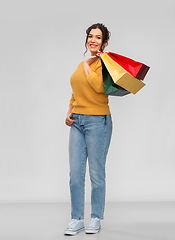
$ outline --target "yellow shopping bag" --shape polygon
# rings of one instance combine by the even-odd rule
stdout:
[[[124,89],[126,92],[136,94],[139,90],[145,86],[145,84],[141,81],[133,76],[125,69],[121,66],[115,61],[106,53],[105,52],[101,52],[97,54],[98,58],[99,56],[102,62],[106,68],[114,83],[118,86]],[[113,95],[112,93],[111,95]]]

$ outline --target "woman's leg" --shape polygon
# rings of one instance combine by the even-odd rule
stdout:
[[[84,133],[82,132],[81,127],[79,120],[79,115],[75,114],[73,114],[75,121],[70,130],[69,145],[69,153],[70,175],[70,183],[71,205],[71,218],[74,219],[83,219],[84,217],[84,194],[85,178],[86,168],[87,152]]]
[[[88,118],[90,124],[86,124],[86,131],[85,138],[87,149],[88,154],[89,170],[91,182],[91,217],[93,218],[98,217],[99,219],[103,219],[105,203],[106,182],[105,179],[105,170],[106,158],[108,151],[108,150],[110,143],[112,131],[112,123],[111,116],[109,115],[105,115],[101,116],[92,116]]]

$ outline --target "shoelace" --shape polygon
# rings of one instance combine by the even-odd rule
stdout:
[[[98,220],[99,222],[99,219],[97,218],[91,218],[90,222],[88,227],[95,227],[95,226]]]
[[[68,226],[69,228],[73,228],[77,225],[80,220],[76,219],[73,219],[72,222],[70,222]]]

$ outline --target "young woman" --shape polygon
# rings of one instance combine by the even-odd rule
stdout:
[[[112,127],[111,113],[108,104],[108,97],[104,92],[102,73],[102,67],[100,59],[96,55],[99,51],[103,51],[108,42],[111,33],[108,30],[103,24],[97,23],[89,27],[86,31],[86,40],[85,44],[87,53],[87,48],[91,52],[91,56],[79,64],[78,68],[71,77],[70,81],[73,92],[70,100],[68,113],[65,121],[68,126],[70,126],[69,151],[70,177],[71,212],[71,217],[72,219],[64,233],[67,235],[74,235],[84,229],[84,188],[85,184],[86,162],[88,157],[90,179],[91,181],[91,219],[89,224],[85,230],[86,233],[97,233],[100,229],[100,219],[103,219],[105,203],[105,168],[106,158],[111,139]]]

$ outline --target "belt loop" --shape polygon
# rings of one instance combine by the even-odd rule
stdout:
[[[84,115],[83,114],[79,114],[79,124],[80,126],[84,126]]]
[[[105,126],[107,122],[107,115],[105,115]]]
[[[84,115],[82,115],[82,124],[84,127]]]

